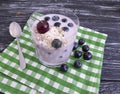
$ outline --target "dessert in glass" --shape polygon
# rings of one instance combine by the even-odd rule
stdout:
[[[42,64],[49,67],[53,67],[58,66],[62,64],[66,63],[70,56],[73,48],[78,29],[79,23],[78,17],[72,12],[66,9],[56,8],[46,8],[44,9],[42,11],[42,9],[35,11],[31,17],[31,18],[35,20],[30,24],[30,30],[34,44],[38,59],[39,59]],[[33,16],[33,15],[37,15],[38,16]]]

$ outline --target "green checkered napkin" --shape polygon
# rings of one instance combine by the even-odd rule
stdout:
[[[9,92],[17,90],[20,91],[16,94],[24,94],[20,92],[24,92],[26,93],[30,92],[30,88],[34,90],[36,91],[34,92],[42,92],[42,94],[97,94],[99,90],[100,81],[102,65],[103,62],[104,48],[105,43],[107,36],[106,34],[100,33],[84,27],[79,27],[78,33],[76,39],[77,41],[79,38],[83,38],[86,40],[86,44],[90,46],[90,51],[93,55],[93,56],[92,60],[86,61],[81,58],[80,59],[82,63],[82,67],[81,69],[77,69],[73,67],[73,63],[75,59],[72,55],[67,62],[69,68],[68,72],[64,73],[60,72],[58,68],[49,68],[42,65],[36,56],[35,51],[29,30],[28,23],[34,19],[29,19],[23,30],[23,36],[20,37],[20,41],[22,49],[27,65],[26,69],[23,72],[19,67],[19,62],[17,46],[16,40],[13,41],[4,51],[1,55],[0,58],[0,71],[1,73],[8,76],[8,77],[5,76],[3,79],[1,76],[0,80],[8,79],[9,82],[6,82],[2,81],[0,87],[3,85],[9,87],[8,93]],[[25,87],[25,89],[18,89],[18,87]],[[10,85],[10,83],[14,83],[15,81],[15,84]],[[34,16],[38,17],[35,15],[34,15]],[[32,93],[35,94],[37,93]]]

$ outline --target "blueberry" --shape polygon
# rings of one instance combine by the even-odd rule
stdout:
[[[76,60],[74,63],[74,67],[79,68],[81,68],[82,64],[79,60]]]
[[[69,28],[70,27],[73,27],[73,23],[68,23]]]
[[[59,27],[61,24],[62,23],[56,22],[54,25],[54,26]]]
[[[60,71],[67,72],[68,68],[69,67],[65,64],[62,64],[60,67]]]
[[[67,27],[62,27],[63,30],[67,32],[69,31],[69,28]]]
[[[92,54],[89,52],[87,52],[83,54],[84,61],[85,60],[90,60],[92,58]]]
[[[54,21],[58,21],[59,19],[59,17],[57,16],[53,16],[52,19]]]
[[[62,42],[58,39],[55,39],[53,40],[51,46],[52,44],[52,47],[56,48],[56,49],[61,47],[62,46]]]
[[[81,39],[79,39],[78,43],[80,44],[78,45],[82,45],[86,42],[85,41],[82,37]]]
[[[76,42],[74,42],[73,50],[76,50],[78,47],[78,43]]]
[[[64,57],[62,56],[58,57],[60,58]]]
[[[68,19],[64,18],[63,17],[62,22],[66,22],[67,20]]]
[[[52,52],[48,52],[49,56],[51,53]]]
[[[82,48],[83,51],[85,52],[89,51],[89,46],[87,45],[83,45]]]
[[[77,50],[74,52],[74,57],[76,58],[80,58],[82,56],[82,52]]]
[[[50,19],[50,17],[45,17],[44,19],[45,21],[49,21]]]
[[[65,49],[64,52],[67,52],[67,49]]]

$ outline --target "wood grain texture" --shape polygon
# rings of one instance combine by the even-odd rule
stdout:
[[[9,35],[8,28],[9,25],[11,21],[17,21],[23,27],[29,17],[33,11],[38,10],[36,9],[42,8],[54,6],[67,8],[72,11],[77,15],[78,15],[80,21],[80,25],[83,26],[108,34],[108,37],[105,48],[104,62],[102,71],[101,84],[100,90],[100,94],[120,94],[120,36],[120,0],[90,0],[89,2],[86,0],[66,0],[66,3],[65,0],[34,0],[36,1],[30,0],[0,0],[0,52],[2,52],[13,40],[13,38]]]

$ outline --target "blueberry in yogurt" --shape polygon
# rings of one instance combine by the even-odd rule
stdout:
[[[67,27],[62,27],[63,30],[67,32],[69,31],[69,28]]]
[[[68,19],[64,18],[63,17],[62,22],[67,22],[67,20]]]
[[[58,21],[59,20],[59,16],[53,16],[52,19],[54,21]]]
[[[59,27],[60,27],[61,23],[57,22],[54,24],[54,26]]]
[[[69,28],[70,27],[73,27],[73,23],[68,23]]]
[[[62,42],[58,39],[54,39],[52,42],[52,47],[56,48],[56,49],[61,47],[62,46]]]
[[[48,16],[44,18],[45,21],[49,21],[50,20],[50,16],[49,18]]]

